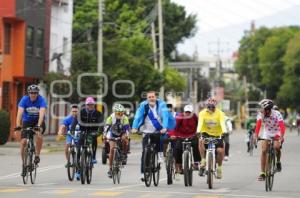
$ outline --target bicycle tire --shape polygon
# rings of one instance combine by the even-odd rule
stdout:
[[[87,184],[91,184],[92,178],[93,167],[92,160],[92,156],[91,152],[88,152],[86,158],[86,178]]]
[[[167,179],[167,184],[169,185],[173,183],[174,168],[173,163],[174,165],[174,161],[172,153],[173,153],[172,149],[171,149],[167,152],[166,159],[166,163]]]
[[[85,184],[86,174],[86,170],[85,172],[86,168],[86,154],[85,152],[87,151],[83,150],[81,154],[80,161],[80,174],[81,174],[80,176],[81,184]]]
[[[190,176],[189,169],[189,153],[188,151],[184,151],[183,156],[183,160],[184,160],[183,164],[184,164],[183,170],[184,174],[184,184],[185,186],[189,186],[189,179],[190,181],[189,176]]]
[[[207,178],[207,182],[209,189],[212,189],[213,187],[213,165],[214,167],[213,162],[213,153],[209,152],[208,153],[208,157],[207,164],[208,162]]]
[[[25,171],[25,175],[21,178],[23,179],[23,183],[26,184],[28,183],[29,173],[29,168],[28,170],[29,165],[28,164],[28,144],[25,148],[24,155],[24,166],[23,164]],[[22,168],[23,170],[23,167]]]
[[[75,171],[76,167],[75,163],[76,165],[75,156],[76,156],[75,152],[73,148],[73,146],[72,146],[68,149],[67,164],[68,162],[67,172],[69,181],[73,181],[74,179]]]
[[[37,164],[34,163],[34,152],[31,151],[30,158],[30,176],[31,184],[34,184],[36,180],[37,170]]]
[[[270,173],[269,189],[271,192],[273,187],[274,181],[274,176],[276,171],[275,160],[275,151],[273,150],[270,160],[271,160],[271,164],[270,169],[271,170]]]
[[[118,159],[118,155],[117,157],[118,153],[116,152],[118,152],[116,148],[114,148],[113,155],[112,171],[112,173],[113,183],[115,184],[117,183],[117,179],[118,169],[117,171],[118,167],[118,163],[117,161]]]
[[[253,136],[254,135],[251,135],[249,141],[249,155],[252,156],[253,156],[254,147]]]
[[[158,163],[158,153],[152,153],[152,168],[153,166],[152,170],[153,180],[154,186],[158,186],[159,182],[160,174],[160,163]]]
[[[152,180],[152,160],[151,153],[149,149],[150,148],[145,148],[144,155],[144,171],[143,169],[144,175],[144,180],[146,187],[150,187]]]
[[[106,164],[107,162],[107,152],[108,154],[107,149],[108,149],[106,143],[104,143],[104,147],[102,149],[102,164]]]

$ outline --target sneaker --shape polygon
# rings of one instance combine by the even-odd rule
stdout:
[[[92,164],[97,164],[97,160],[95,159],[93,159],[92,162]]]
[[[199,163],[197,162],[196,161],[193,165],[193,170],[199,170]]]
[[[258,180],[259,181],[264,181],[266,176],[265,177],[265,173],[263,172],[259,175]]]
[[[22,168],[21,176],[24,177],[26,176],[26,169],[23,165]]]
[[[34,163],[37,164],[40,162],[40,157],[39,156],[35,156]]]
[[[111,178],[112,178],[112,169],[108,169],[110,170],[107,172],[108,177]]]
[[[229,157],[227,156],[225,156],[224,159],[224,161],[228,161]]]
[[[217,174],[216,178],[219,179],[223,178],[222,177],[222,168],[221,167],[217,167]]]
[[[141,175],[141,181],[144,182],[145,181],[143,172]]]
[[[163,152],[158,152],[158,163],[163,163],[164,159]]]
[[[277,171],[280,172],[281,172],[282,168],[281,163],[279,160],[276,164]]]
[[[80,179],[80,172],[79,171],[75,173],[75,177],[78,182]]]
[[[69,162],[70,163],[66,163],[65,168],[71,167],[71,163]]]

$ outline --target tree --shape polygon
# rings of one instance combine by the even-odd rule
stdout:
[[[290,107],[295,108],[300,111],[300,103],[299,105],[300,97],[300,89],[297,87],[300,87],[300,77],[299,79],[300,73],[300,33],[298,32],[288,43],[286,52],[284,57],[283,60],[285,64],[284,69],[285,75],[284,73],[283,83],[280,89],[278,96],[278,100],[280,104],[284,107]]]
[[[275,99],[278,91],[281,85],[284,71],[284,64],[281,58],[285,55],[286,48],[288,41],[292,38],[295,33],[295,29],[287,28],[272,29],[272,36],[268,37],[263,46],[258,50],[259,64],[259,68],[262,76],[261,80],[261,84],[267,89],[267,98]]]

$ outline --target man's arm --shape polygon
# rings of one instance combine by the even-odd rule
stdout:
[[[66,132],[66,126],[63,124],[62,124],[59,129],[59,130],[58,134],[61,135],[65,134]]]
[[[39,113],[38,127],[39,126],[41,126],[44,120],[46,112],[46,109],[47,108],[44,107],[40,108]]]
[[[16,121],[16,127],[22,126],[21,125],[22,123],[21,122],[22,116],[24,112],[24,108],[22,107],[18,107],[18,109]]]

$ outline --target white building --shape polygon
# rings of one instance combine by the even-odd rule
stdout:
[[[73,10],[73,0],[52,0],[51,17],[51,21],[50,52],[50,57],[49,72],[62,72],[65,74],[69,74],[69,70],[71,65],[72,41],[72,32]]]

